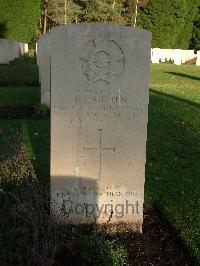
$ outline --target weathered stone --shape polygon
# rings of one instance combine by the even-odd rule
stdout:
[[[51,66],[50,51],[50,35],[48,34],[46,34],[41,36],[37,44],[37,63],[39,67],[39,80],[41,84],[41,103],[47,105],[49,108],[50,106],[50,88],[51,84],[50,79]]]
[[[20,57],[20,55],[22,55],[28,52],[28,44],[23,43],[19,43],[15,41],[11,40],[4,39],[0,39],[0,64],[9,64],[9,62],[15,59]]]
[[[160,48],[153,48],[152,51],[151,61],[152,63],[156,63],[159,64],[160,54]]]
[[[123,222],[141,226],[143,219],[143,212],[146,148],[148,111],[150,47],[151,33],[138,28],[101,24],[79,24],[56,29],[51,32],[51,160],[51,179],[52,215],[63,221],[75,223],[109,223],[113,224]]]
[[[197,57],[196,62],[196,66],[200,66],[200,51],[197,51]]]
[[[173,58],[174,60],[174,64],[179,65],[181,65],[182,61],[181,53],[181,49],[174,49],[174,53]]]

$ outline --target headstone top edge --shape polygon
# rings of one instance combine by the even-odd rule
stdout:
[[[46,33],[46,34],[41,35],[38,40],[37,43],[39,43],[43,41],[45,41],[50,38],[50,33]]]
[[[57,32],[58,31],[62,31],[75,30],[78,28],[82,29],[83,30],[89,30],[89,29],[93,30],[105,27],[106,28],[110,30],[112,29],[114,30],[121,29],[119,30],[130,31],[140,32],[146,34],[148,34],[151,38],[152,34],[150,31],[149,31],[145,29],[138,27],[129,26],[125,26],[120,24],[116,24],[108,23],[109,24],[101,23],[79,23],[75,24],[69,24],[65,26],[60,26],[52,28],[51,32],[50,33],[51,35]]]

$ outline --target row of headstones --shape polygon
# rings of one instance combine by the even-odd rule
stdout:
[[[37,43],[36,48],[37,46],[36,52],[37,50],[37,64],[39,67],[39,81],[41,85],[41,103],[47,105],[49,108],[50,106],[50,60],[50,33],[48,33],[46,34],[41,36]]]
[[[40,79],[42,87],[42,101],[49,105],[51,101],[51,181],[52,215],[64,222],[79,223],[119,223],[124,222],[133,226],[137,226],[137,230],[141,229],[143,218],[144,184],[145,176],[146,146],[147,133],[150,55],[151,39],[151,33],[143,29],[123,26],[100,24],[91,24],[77,24],[54,28],[51,32],[41,37],[37,46],[37,60],[40,70]]]
[[[9,62],[14,60],[14,59],[18,58],[22,55],[26,53],[28,53],[28,44],[26,43],[21,43],[11,40],[4,39],[0,38],[0,64],[9,64]]]
[[[156,48],[152,48],[151,51],[151,62],[159,64],[159,62],[163,62],[170,61],[177,65],[180,65],[186,63],[186,62],[191,60],[196,59],[196,65],[199,66],[200,64],[200,51],[197,51],[196,55],[194,50],[170,49],[166,49]]]
[[[50,59],[49,34],[46,34],[41,36],[37,44],[37,62],[39,66],[39,77],[41,85],[41,103],[46,104],[49,108],[50,106]],[[174,62],[174,64],[179,65],[195,58],[196,58],[196,65],[199,66],[200,64],[200,51],[197,51],[197,54],[195,54],[194,50],[169,49],[168,49],[152,48],[151,51],[151,62],[159,64],[159,62],[163,62],[170,61]]]

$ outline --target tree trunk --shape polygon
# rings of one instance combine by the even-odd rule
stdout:
[[[65,13],[64,21],[64,25],[68,24],[67,23],[67,0],[65,0],[65,8],[64,6],[65,10],[64,15]]]
[[[134,27],[135,27],[137,22],[138,8],[138,4],[139,0],[136,1],[135,14],[134,23]]]
[[[47,23],[48,9],[48,0],[45,0],[44,5],[44,17],[43,30],[43,34],[46,34],[47,30]]]

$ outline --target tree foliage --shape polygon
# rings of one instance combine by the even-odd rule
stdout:
[[[2,25],[0,28],[1,33],[1,37],[15,40],[21,42],[25,42],[29,43],[35,34],[37,29],[37,25],[39,20],[40,14],[40,0],[0,0],[0,25]],[[3,33],[1,32],[3,28]]]
[[[200,23],[199,19],[199,15],[197,15],[199,0],[120,0],[40,0],[44,3],[48,3],[46,18],[48,22],[47,29],[51,29],[52,26],[63,25],[67,23],[94,22],[107,23],[115,23],[132,26],[135,24],[137,15],[136,6],[138,7],[138,17],[136,25],[152,32],[153,36],[152,47],[169,48],[181,48],[183,49],[199,47],[200,30],[199,27]]]
[[[53,21],[57,24],[61,25],[65,24],[65,10],[66,12],[66,23],[77,23],[81,14],[81,9],[80,5],[76,4],[74,1],[70,0],[50,0],[49,2],[48,11],[48,15],[50,20]]]
[[[52,26],[60,25],[64,25],[66,20],[66,23],[92,22],[109,23],[116,23],[124,25],[133,25],[135,17],[135,9],[137,0],[42,0],[42,11],[41,28],[41,32],[45,32],[44,31],[45,11],[47,7],[47,17],[48,23],[47,29],[51,29]],[[149,1],[147,0],[138,0],[139,5],[144,5]]]
[[[89,22],[98,22],[109,23],[107,22],[124,24],[125,22],[124,14],[125,10],[123,6],[122,1],[112,0],[87,0],[89,1],[85,1],[85,3],[83,13],[83,20]]]
[[[190,47],[195,49],[196,50],[200,50],[200,3],[198,7],[198,12],[195,19],[193,23],[193,29],[192,36],[190,44]]]
[[[189,45],[192,36],[193,22],[196,16],[197,12],[197,1],[185,0],[150,0],[148,4],[145,6],[140,7],[139,24],[141,26],[148,30],[152,31],[153,35],[153,47],[168,48],[178,48],[187,49]]]

